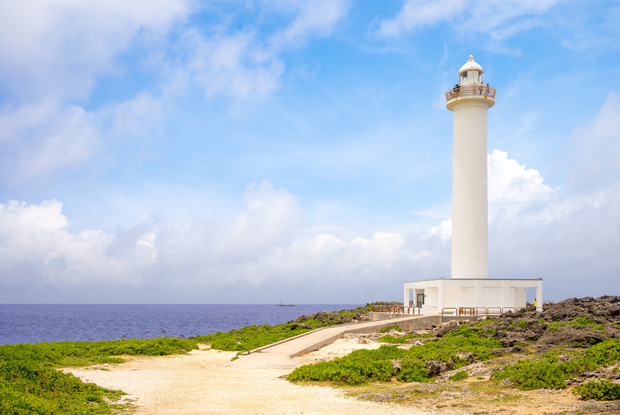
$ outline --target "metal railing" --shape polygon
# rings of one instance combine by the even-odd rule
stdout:
[[[456,98],[468,96],[483,96],[487,97],[494,98],[496,93],[496,90],[488,85],[470,85],[456,86],[445,94],[447,101],[449,101]]]
[[[402,305],[377,305],[373,306],[373,312],[386,313],[399,313],[404,314],[404,306]]]
[[[401,305],[374,305],[373,308],[373,312],[382,313],[398,314],[415,315],[422,315],[422,307],[405,307]]]
[[[516,312],[522,308],[510,307],[444,307],[441,311],[441,316],[485,316],[500,315],[509,312]],[[375,305],[373,308],[373,312],[394,314],[417,315],[422,315],[422,307],[405,307],[402,305]],[[428,306],[428,314],[439,314],[438,309],[432,306]]]
[[[509,307],[444,307],[441,312],[442,316],[450,315],[459,316],[481,316],[500,315],[509,312],[515,312],[523,308]]]

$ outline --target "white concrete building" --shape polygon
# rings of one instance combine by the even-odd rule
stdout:
[[[526,289],[536,288],[537,309],[542,312],[542,279],[488,279],[488,207],[487,184],[487,112],[495,103],[495,90],[482,80],[483,70],[470,54],[468,62],[459,70],[459,83],[450,91],[446,92],[447,108],[453,112],[453,184],[452,207],[452,250],[451,279],[441,279],[405,282],[404,297],[406,307],[410,302],[410,295],[413,291],[413,303],[417,306],[422,305],[422,313],[440,312],[445,308],[481,308],[506,309],[526,307]]]

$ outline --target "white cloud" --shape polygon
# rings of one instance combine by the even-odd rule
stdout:
[[[294,47],[298,47],[304,44],[310,36],[323,37],[329,35],[334,29],[337,23],[346,15],[349,5],[348,1],[340,0],[317,0],[312,2],[302,1],[295,4],[299,8],[297,18],[284,29],[275,33],[270,40],[271,48],[277,51],[287,48]]]
[[[23,105],[16,108],[7,107],[0,112],[0,128],[3,132],[0,144],[0,178],[3,182],[13,184],[30,181],[59,169],[76,166],[93,155],[99,144],[99,134],[95,117],[78,105],[61,106],[47,101],[36,105]]]
[[[50,101],[41,101],[35,104],[24,104],[16,106],[8,106],[0,110],[0,129],[3,133],[0,137],[0,181],[12,186],[28,183],[62,170],[78,167],[94,156],[106,156],[105,151],[106,141],[115,138],[122,139],[124,143],[130,138],[149,136],[160,124],[163,114],[164,105],[161,100],[143,92],[128,100],[112,104],[94,112],[88,111],[78,105],[68,105]]]
[[[520,165],[516,160],[508,158],[507,152],[495,149],[492,153],[487,155],[488,171],[488,198],[490,204],[497,203],[522,203],[548,199],[554,190],[543,184],[543,178],[537,170]]]
[[[67,288],[86,283],[95,283],[103,285],[139,285],[142,279],[141,271],[155,262],[155,250],[152,236],[147,233],[139,236],[114,253],[110,249],[120,241],[114,236],[101,231],[90,230],[74,233],[70,231],[68,220],[62,213],[63,204],[56,200],[48,200],[38,205],[12,201],[0,205],[0,274],[4,285],[18,285],[27,291],[32,287],[58,286]]]
[[[200,27],[187,25],[180,29],[180,37],[170,31],[175,23],[184,21],[194,11],[192,0],[166,0],[122,2],[118,0],[74,1],[47,0],[38,2],[0,2],[0,84],[13,104],[0,108],[0,181],[12,185],[30,182],[68,168],[76,168],[97,154],[107,157],[110,140],[149,136],[177,97],[198,86],[208,98],[223,96],[241,100],[266,97],[278,88],[284,67],[279,57],[283,51],[301,46],[311,38],[328,35],[347,11],[346,1],[304,2],[289,3],[293,15],[284,27],[262,32],[260,20],[228,34],[225,28],[205,35]],[[97,82],[103,79],[112,80],[123,71],[121,57],[131,52],[132,71],[157,66],[160,85],[147,85],[131,97],[93,109],[86,104]]]
[[[280,79],[285,69],[280,57],[283,52],[303,46],[312,37],[320,38],[330,34],[348,10],[348,3],[343,0],[323,0],[310,2],[284,2],[277,11],[281,13],[285,9],[293,10],[291,22],[284,27],[263,34],[258,23],[245,25],[243,30],[228,31],[226,26],[207,36],[195,28],[187,29],[182,40],[182,45],[185,55],[181,63],[176,69],[171,89],[173,93],[177,93],[197,84],[209,99],[219,95],[227,96],[238,100],[261,99],[268,96],[279,87]]]
[[[143,137],[147,137],[159,126],[164,114],[165,105],[162,98],[153,96],[151,93],[143,91],[128,100],[114,103],[98,111],[97,115],[103,125],[109,126],[110,131],[113,135],[122,137],[124,141],[130,138]]]
[[[528,1],[516,0],[491,0],[483,2],[478,2],[471,0],[407,0],[395,18],[383,20],[377,34],[384,37],[397,37],[421,27],[433,25],[445,21],[450,22],[457,31],[464,32],[472,32],[489,33],[495,38],[499,39],[512,36],[521,31],[526,30],[538,24],[537,16],[545,13],[561,0]],[[524,21],[514,22],[515,17],[525,17]]]
[[[158,99],[147,93],[140,93],[124,102],[117,102],[95,112],[76,102],[88,98],[97,80],[118,70],[117,58],[128,50],[138,38],[162,35],[166,33],[174,22],[182,20],[189,12],[189,1],[160,0],[123,2],[118,0],[92,1],[85,2],[56,0],[32,1],[27,0],[18,2],[0,2],[0,84],[12,104],[0,109],[0,181],[12,185],[31,182],[64,169],[80,166],[95,155],[105,152],[106,133],[139,135],[148,133],[152,120],[158,116],[161,106]]]
[[[296,233],[301,211],[294,197],[286,191],[274,189],[271,184],[264,182],[259,185],[252,185],[247,189],[243,198],[245,209],[234,219],[217,249],[218,253],[225,256],[234,255],[240,260],[248,257],[252,258],[274,247],[290,243]]]
[[[26,0],[15,2],[0,2],[0,77],[14,95],[28,99],[37,99],[42,96],[55,99],[83,99],[90,91],[97,77],[115,70],[114,63],[117,56],[128,48],[137,36],[152,33],[165,33],[175,21],[183,19],[189,12],[189,1],[168,0],[142,1],[103,0],[81,1],[47,0],[41,1]]]
[[[382,20],[380,28],[378,32],[379,36],[394,37],[399,36],[404,33],[415,29],[421,26],[431,25],[443,20],[449,19],[463,11],[467,5],[466,0],[407,0],[397,16],[389,20]]]
[[[210,38],[205,38],[196,31],[189,31],[185,38],[186,45],[191,49],[189,60],[178,68],[175,81],[177,88],[186,88],[192,84],[196,84],[203,89],[206,96],[212,98],[220,94],[242,100],[266,97],[278,87],[280,77],[284,69],[283,65],[275,55],[268,55],[252,33],[237,33],[233,35],[220,35]]]
[[[431,228],[428,235],[439,237],[442,242],[446,242],[451,238],[452,226],[452,219],[443,219],[439,225]]]
[[[571,147],[567,155],[567,161],[569,169],[568,185],[581,189],[596,189],[617,183],[620,175],[620,93],[613,92],[608,95],[606,100],[599,110],[597,116],[593,122],[576,130],[571,139]]]

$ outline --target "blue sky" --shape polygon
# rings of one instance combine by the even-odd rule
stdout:
[[[402,281],[446,277],[450,275],[450,241],[452,113],[446,109],[444,93],[458,81],[458,70],[472,53],[498,94],[488,120],[490,277],[503,278],[544,278],[546,299],[619,294],[620,278],[620,5],[615,1],[532,1],[410,0],[398,1],[294,0],[198,1],[186,0],[84,1],[42,0],[0,3],[0,302],[61,303],[361,303],[378,300],[401,300]]]

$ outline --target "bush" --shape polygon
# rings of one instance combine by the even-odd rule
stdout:
[[[594,370],[600,367],[614,364],[620,360],[620,341],[614,339],[596,344],[578,355],[573,359],[560,362],[558,356],[558,352],[544,355],[542,359],[533,361],[520,361],[492,375],[494,379],[508,379],[521,390],[529,390],[545,388],[562,389],[566,387],[565,381],[583,372]]]
[[[614,383],[608,380],[604,380],[599,382],[593,381],[588,382],[581,386],[574,387],[574,393],[578,395],[581,400],[594,400],[603,401],[616,400],[620,399],[620,385]]]
[[[487,318],[487,319],[481,321],[475,324],[473,327],[483,327],[487,325],[492,324],[496,322],[496,320],[491,318]]]
[[[397,325],[393,325],[385,327],[379,331],[381,332],[379,333],[387,333],[392,330],[399,331],[397,332],[401,332],[404,330]]]
[[[453,375],[449,376],[449,379],[455,381],[459,381],[468,378],[469,374],[465,371],[463,370],[458,372]]]
[[[125,393],[102,388],[93,384],[83,382],[72,375],[56,370],[60,367],[89,365],[94,363],[123,362],[117,355],[149,355],[153,356],[177,353],[197,347],[195,341],[175,338],[162,338],[158,339],[87,342],[66,342],[8,345],[0,346],[0,414],[85,414],[107,414],[116,413],[124,406],[114,403]]]
[[[332,381],[356,384],[371,381],[386,381],[394,377],[400,381],[407,382],[428,382],[433,380],[429,377],[425,362],[432,360],[439,362],[450,362],[453,368],[460,368],[468,363],[455,355],[460,352],[471,352],[479,360],[485,360],[491,357],[491,349],[501,347],[500,343],[495,340],[480,336],[468,326],[464,325],[446,335],[438,341],[428,342],[420,346],[416,346],[406,350],[393,346],[384,345],[375,350],[358,350],[347,356],[328,362],[323,362],[298,368],[289,375],[288,379],[292,381]]]
[[[233,330],[225,333],[221,332],[203,336],[196,336],[195,340],[199,342],[210,343],[212,349],[228,351],[248,351],[292,337],[296,336],[321,327],[325,327],[340,323],[344,321],[350,321],[356,314],[361,313],[367,310],[369,306],[364,307],[358,307],[352,310],[346,310],[336,311],[329,313],[318,313],[313,316],[302,316],[295,320],[285,324],[280,324],[273,326],[266,325],[256,326],[247,326],[237,330]]]
[[[552,363],[544,359],[536,361],[520,361],[511,366],[507,367],[503,371],[494,373],[492,377],[496,379],[505,379],[510,378],[511,382],[517,386],[520,390],[548,389],[562,389],[567,387],[565,381],[570,375],[558,364]]]

